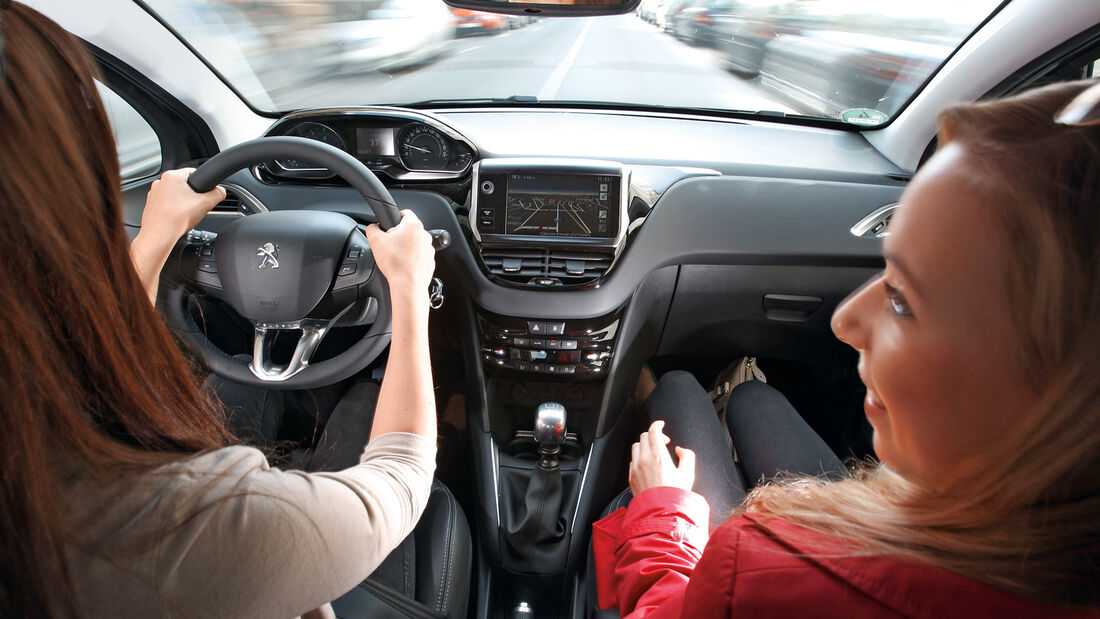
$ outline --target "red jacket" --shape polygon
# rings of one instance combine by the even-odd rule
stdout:
[[[781,520],[749,514],[727,520],[707,540],[709,506],[699,494],[662,486],[648,490],[594,525],[593,541],[601,609],[618,607],[623,617],[652,619],[678,617],[724,618],[811,617],[846,619],[895,617],[932,618],[955,617],[987,617],[1001,619],[1021,617],[1098,617],[1100,613],[1072,612],[1028,601],[942,569],[880,557],[839,556],[837,541]]]

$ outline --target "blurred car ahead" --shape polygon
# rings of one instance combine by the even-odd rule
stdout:
[[[451,9],[455,22],[455,36],[462,37],[496,34],[510,28],[507,16],[500,14],[490,13],[465,9]]]
[[[780,18],[790,8],[791,0],[720,0],[707,16],[710,22],[708,32],[713,41],[712,45],[718,50],[725,63],[727,69],[743,77],[751,78],[758,75],[764,59],[766,45],[780,35],[798,33],[800,28]]]
[[[760,84],[793,106],[833,117],[844,117],[847,111],[871,107],[875,109],[897,109],[908,99],[928,74],[950,54],[952,47],[932,42],[910,41],[846,32],[826,31],[780,36],[768,44],[760,74]],[[885,121],[886,116],[871,112],[870,118],[879,118],[878,122],[867,122],[873,125]]]
[[[736,12],[739,4],[738,0],[688,0],[680,8],[672,18],[672,33],[679,39],[691,45],[706,47],[716,47],[721,34],[717,29],[718,23],[717,18]]]
[[[346,0],[332,3],[330,19],[321,29],[321,37],[330,51],[327,57],[327,65],[336,72],[357,73],[372,71],[397,70],[426,63],[440,55],[447,47],[455,32],[454,20],[447,6],[437,0],[385,0],[381,1]]]

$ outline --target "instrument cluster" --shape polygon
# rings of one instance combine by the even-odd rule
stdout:
[[[375,173],[385,175],[397,181],[443,181],[459,179],[469,171],[476,157],[476,148],[462,136],[432,116],[411,111],[382,109],[352,109],[348,110],[313,110],[286,116],[267,131],[269,136],[297,136],[328,143],[356,157]],[[263,164],[262,171],[277,178],[322,180],[334,177],[331,172],[308,161],[293,159],[280,159]]]

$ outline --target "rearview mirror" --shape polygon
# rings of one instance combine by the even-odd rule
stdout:
[[[508,14],[553,16],[593,16],[629,13],[637,7],[641,0],[444,0],[446,4],[456,8]]]

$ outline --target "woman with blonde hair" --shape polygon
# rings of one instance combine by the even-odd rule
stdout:
[[[940,113],[938,150],[907,187],[884,244],[885,270],[851,295],[832,317],[833,332],[860,353],[859,373],[868,390],[864,403],[880,465],[861,467],[841,480],[787,475],[754,488],[746,497],[727,484],[726,497],[703,495],[715,505],[740,504],[709,537],[707,503],[693,492],[695,455],[678,443],[679,465],[671,457],[662,421],[656,421],[634,447],[630,471],[632,503],[596,524],[595,538],[601,606],[618,608],[624,617],[814,616],[818,617],[1071,616],[1100,614],[1100,302],[1100,127],[1081,124],[1090,111],[1066,106],[1097,82],[1076,82],[1046,87],[1007,99],[952,107]],[[738,432],[737,417],[757,415],[756,426],[768,428],[769,411],[729,410],[732,437],[747,470],[754,438]],[[731,465],[700,454],[700,478]],[[825,456],[818,471],[778,465],[772,471],[833,472],[836,466]],[[759,391],[767,386],[747,382],[732,393]],[[775,438],[775,451],[805,452]],[[653,419],[681,413],[649,407]]]

